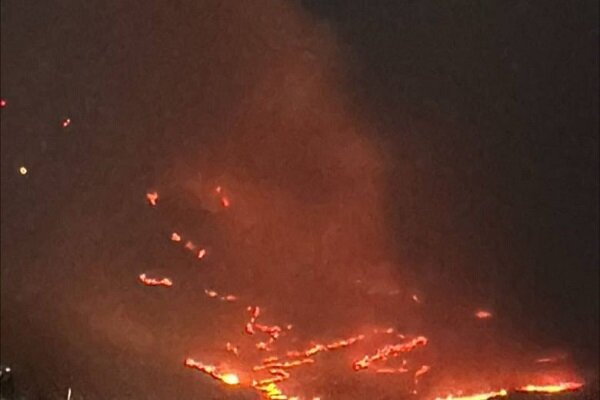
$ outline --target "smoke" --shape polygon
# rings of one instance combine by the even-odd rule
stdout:
[[[330,28],[294,4],[266,1],[249,5],[236,2],[192,4],[179,8],[160,3],[142,10],[116,4],[102,5],[98,15],[85,8],[75,10],[82,18],[63,22],[62,32],[36,46],[53,48],[83,28],[80,41],[69,42],[70,52],[88,55],[66,66],[51,61],[48,68],[66,82],[69,75],[86,97],[85,106],[74,106],[71,128],[81,130],[80,137],[57,145],[55,157],[44,159],[31,172],[31,188],[25,188],[13,178],[3,179],[3,187],[23,194],[28,211],[19,211],[19,197],[2,207],[2,350],[40,393],[71,386],[88,398],[220,398],[224,394],[213,384],[191,377],[182,364],[186,356],[213,358],[223,357],[218,347],[237,338],[246,320],[245,305],[260,305],[267,323],[293,324],[294,346],[348,336],[383,326],[393,326],[408,335],[433,334],[432,348],[416,358],[415,362],[436,364],[431,374],[442,380],[441,369],[480,368],[481,357],[507,359],[509,352],[471,314],[472,291],[448,290],[464,272],[460,265],[466,258],[456,237],[445,236],[457,223],[444,215],[461,200],[455,193],[456,175],[444,187],[433,187],[423,170],[444,167],[415,132],[435,124],[416,123],[406,129],[405,150],[392,153],[374,114],[350,93],[353,61]],[[353,349],[339,361],[330,356],[331,371],[343,375],[331,393],[361,399],[368,393],[398,393],[395,380],[381,386],[350,371],[351,360],[362,355]],[[172,277],[174,288],[163,290],[146,289],[136,281],[141,272]],[[173,231],[208,251],[201,262],[168,240]],[[239,296],[240,304],[215,303],[205,297],[205,287]],[[305,377],[326,387],[329,372],[319,369]],[[146,206],[144,196],[148,189],[160,193],[156,209]],[[448,267],[442,280],[433,266],[448,255]],[[25,212],[34,223],[30,231],[17,225]],[[218,186],[230,202],[224,209],[215,191]],[[77,90],[71,88],[66,98],[78,99]],[[464,354],[472,351],[480,357],[475,361]],[[97,64],[84,60],[102,54]],[[462,307],[450,311],[455,299]],[[50,50],[49,61],[60,58]],[[246,399],[247,393],[228,393]]]

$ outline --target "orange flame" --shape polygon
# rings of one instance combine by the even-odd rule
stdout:
[[[444,398],[439,397],[435,400],[485,400],[493,398],[502,396],[502,397],[507,395],[507,391],[503,389],[498,391],[476,394],[464,396],[455,397],[451,395]]]
[[[163,278],[159,279],[153,278],[148,278],[145,273],[141,273],[139,277],[140,282],[147,286],[160,286],[171,287],[173,284],[172,280],[168,278]]]
[[[153,192],[149,192],[146,194],[146,198],[151,206],[153,206],[153,207],[157,205],[158,195],[159,194],[155,191]]]
[[[482,310],[478,310],[475,314],[475,316],[479,319],[488,319],[492,317],[492,313],[488,311]]]
[[[228,373],[222,374],[218,372],[216,367],[211,365],[206,365],[191,358],[186,358],[184,365],[190,368],[196,369],[210,376],[215,379],[220,381],[228,385],[236,385],[240,383],[239,377],[233,373]]]
[[[568,391],[574,391],[579,389],[583,387],[583,383],[573,382],[562,382],[557,384],[551,385],[536,385],[530,384],[516,390],[524,392],[543,393],[556,393]]]

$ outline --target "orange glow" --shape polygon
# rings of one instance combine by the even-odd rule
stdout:
[[[430,366],[424,365],[423,364],[415,373],[415,379],[422,375],[423,375],[428,372],[431,368]]]
[[[240,383],[239,377],[233,373],[228,373],[222,374],[218,372],[216,367],[212,365],[206,365],[191,358],[186,358],[184,365],[190,368],[193,368],[210,376],[215,379],[220,381],[228,385],[236,385]]]
[[[173,232],[171,236],[171,240],[175,242],[180,242],[181,240],[181,236],[175,232]]]
[[[159,279],[153,278],[148,278],[145,273],[141,273],[139,277],[140,282],[147,286],[161,286],[170,287],[174,284],[173,283],[170,278],[163,278]]]
[[[443,398],[439,397],[435,400],[485,400],[490,399],[495,397],[506,396],[508,392],[503,389],[502,390],[491,392],[462,396],[455,397],[451,395],[447,397]]]
[[[492,314],[488,311],[482,310],[478,310],[475,314],[475,316],[479,319],[488,319],[492,317]]]
[[[197,258],[200,259],[204,258],[207,253],[206,249],[201,249],[198,251]]]
[[[226,197],[222,197],[221,200],[221,205],[226,208],[228,208],[230,205],[230,200]]]
[[[185,245],[185,248],[189,250],[194,250],[196,246],[190,241],[187,241]]]
[[[569,391],[574,391],[579,389],[583,387],[583,383],[573,382],[562,382],[557,384],[551,385],[534,385],[530,384],[526,386],[519,388],[518,391],[526,392],[541,393],[555,393]]]
[[[151,206],[156,206],[158,198],[158,194],[155,190],[154,192],[149,192],[146,194],[146,198]]]
[[[19,169],[19,173],[22,175],[26,175],[28,173],[28,169],[24,166],[21,166]]]
[[[235,374],[229,373],[221,376],[221,380],[226,384],[231,385],[235,385],[239,384],[239,379],[237,375]]]
[[[367,355],[361,359],[354,362],[352,366],[355,371],[358,371],[369,368],[370,364],[377,361],[389,359],[387,358],[398,356],[399,354],[409,352],[420,346],[426,345],[428,341],[426,337],[420,336],[414,339],[413,339],[406,343],[394,345],[388,345],[377,350],[376,354],[371,356]]]

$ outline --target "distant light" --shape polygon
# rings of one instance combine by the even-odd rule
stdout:
[[[66,118],[61,122],[61,126],[64,128],[68,127],[71,123],[71,119],[70,118]]]
[[[28,169],[24,166],[21,166],[19,169],[19,173],[22,175],[26,175],[28,173]]]
[[[0,107],[3,108],[7,105],[7,103],[5,99],[0,99]]]
[[[6,367],[5,370],[5,372],[10,373],[11,372],[11,368],[10,367]]]

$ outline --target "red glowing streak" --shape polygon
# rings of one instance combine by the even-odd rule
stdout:
[[[139,277],[140,282],[147,286],[159,286],[170,287],[174,284],[173,283],[170,278],[163,278],[159,279],[153,278],[148,278],[145,273],[141,273]]]

